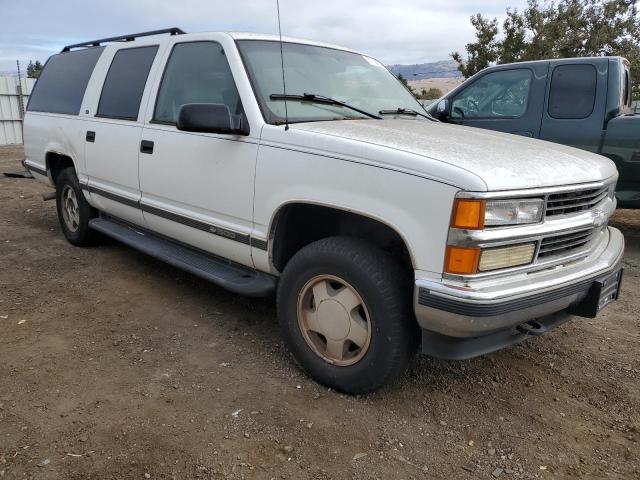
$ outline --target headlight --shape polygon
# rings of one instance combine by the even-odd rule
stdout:
[[[482,229],[487,226],[504,226],[537,223],[541,221],[544,208],[544,200],[540,199],[495,200],[456,199],[451,226],[455,228],[470,229]]]
[[[543,199],[524,199],[522,200],[490,200],[486,202],[485,213],[485,226],[514,225],[537,223],[541,221],[544,205]]]

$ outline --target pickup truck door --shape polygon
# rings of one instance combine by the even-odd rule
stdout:
[[[598,153],[601,142],[606,113],[608,70],[608,58],[604,58],[596,60],[589,60],[586,64],[584,59],[563,60],[551,63],[548,93],[544,106],[544,110],[540,138],[546,140],[579,148]]]
[[[143,102],[148,96],[147,80],[152,69],[159,49],[159,45],[145,45],[147,46],[117,49],[113,55],[104,55],[93,76],[105,80],[101,85],[94,85],[93,89],[95,110],[95,116],[83,124],[84,130],[86,165],[88,180],[87,187],[93,203],[102,211],[124,220],[137,224],[144,224],[144,219],[138,205],[140,197],[138,173],[138,153],[143,124]]]
[[[207,103],[226,104],[234,115],[243,115],[242,105],[226,55],[220,43],[209,40],[183,42],[175,41],[166,53],[168,57],[163,76],[156,81],[156,98],[149,102],[147,117],[140,144],[140,168],[141,208],[148,228],[183,243],[252,267],[250,236],[252,227],[255,168],[259,141],[259,131],[246,136],[185,132],[176,129],[177,115],[182,105],[192,103]]]
[[[535,137],[539,135],[545,93],[548,62],[541,62],[521,67],[512,65],[508,67],[493,69],[479,75],[463,89],[458,91],[451,98],[451,109],[448,122],[531,137]]]

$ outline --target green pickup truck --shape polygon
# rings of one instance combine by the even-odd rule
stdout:
[[[545,60],[500,65],[487,68],[473,76],[428,108],[430,114],[442,121],[527,136],[567,145],[602,154],[615,162],[620,174],[616,194],[620,208],[640,208],[640,115],[631,114],[631,82],[629,62],[621,57],[584,58]]]

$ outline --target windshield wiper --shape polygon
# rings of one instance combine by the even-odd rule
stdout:
[[[328,105],[335,105],[350,109],[368,117],[375,119],[382,120],[382,117],[368,112],[343,102],[325,96],[313,94],[305,93],[303,95],[285,94],[270,94],[270,100],[296,100]]]
[[[436,119],[431,116],[427,114],[424,114],[414,110],[402,108],[400,108],[393,110],[381,110],[378,112],[380,115],[384,115],[389,114],[419,116],[435,121]]]

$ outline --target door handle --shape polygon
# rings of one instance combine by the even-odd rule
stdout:
[[[152,154],[154,149],[154,141],[142,140],[141,143],[140,147],[140,151],[141,153]]]
[[[95,137],[96,135],[94,131],[87,131],[86,134],[86,141],[91,143],[95,142]]]

